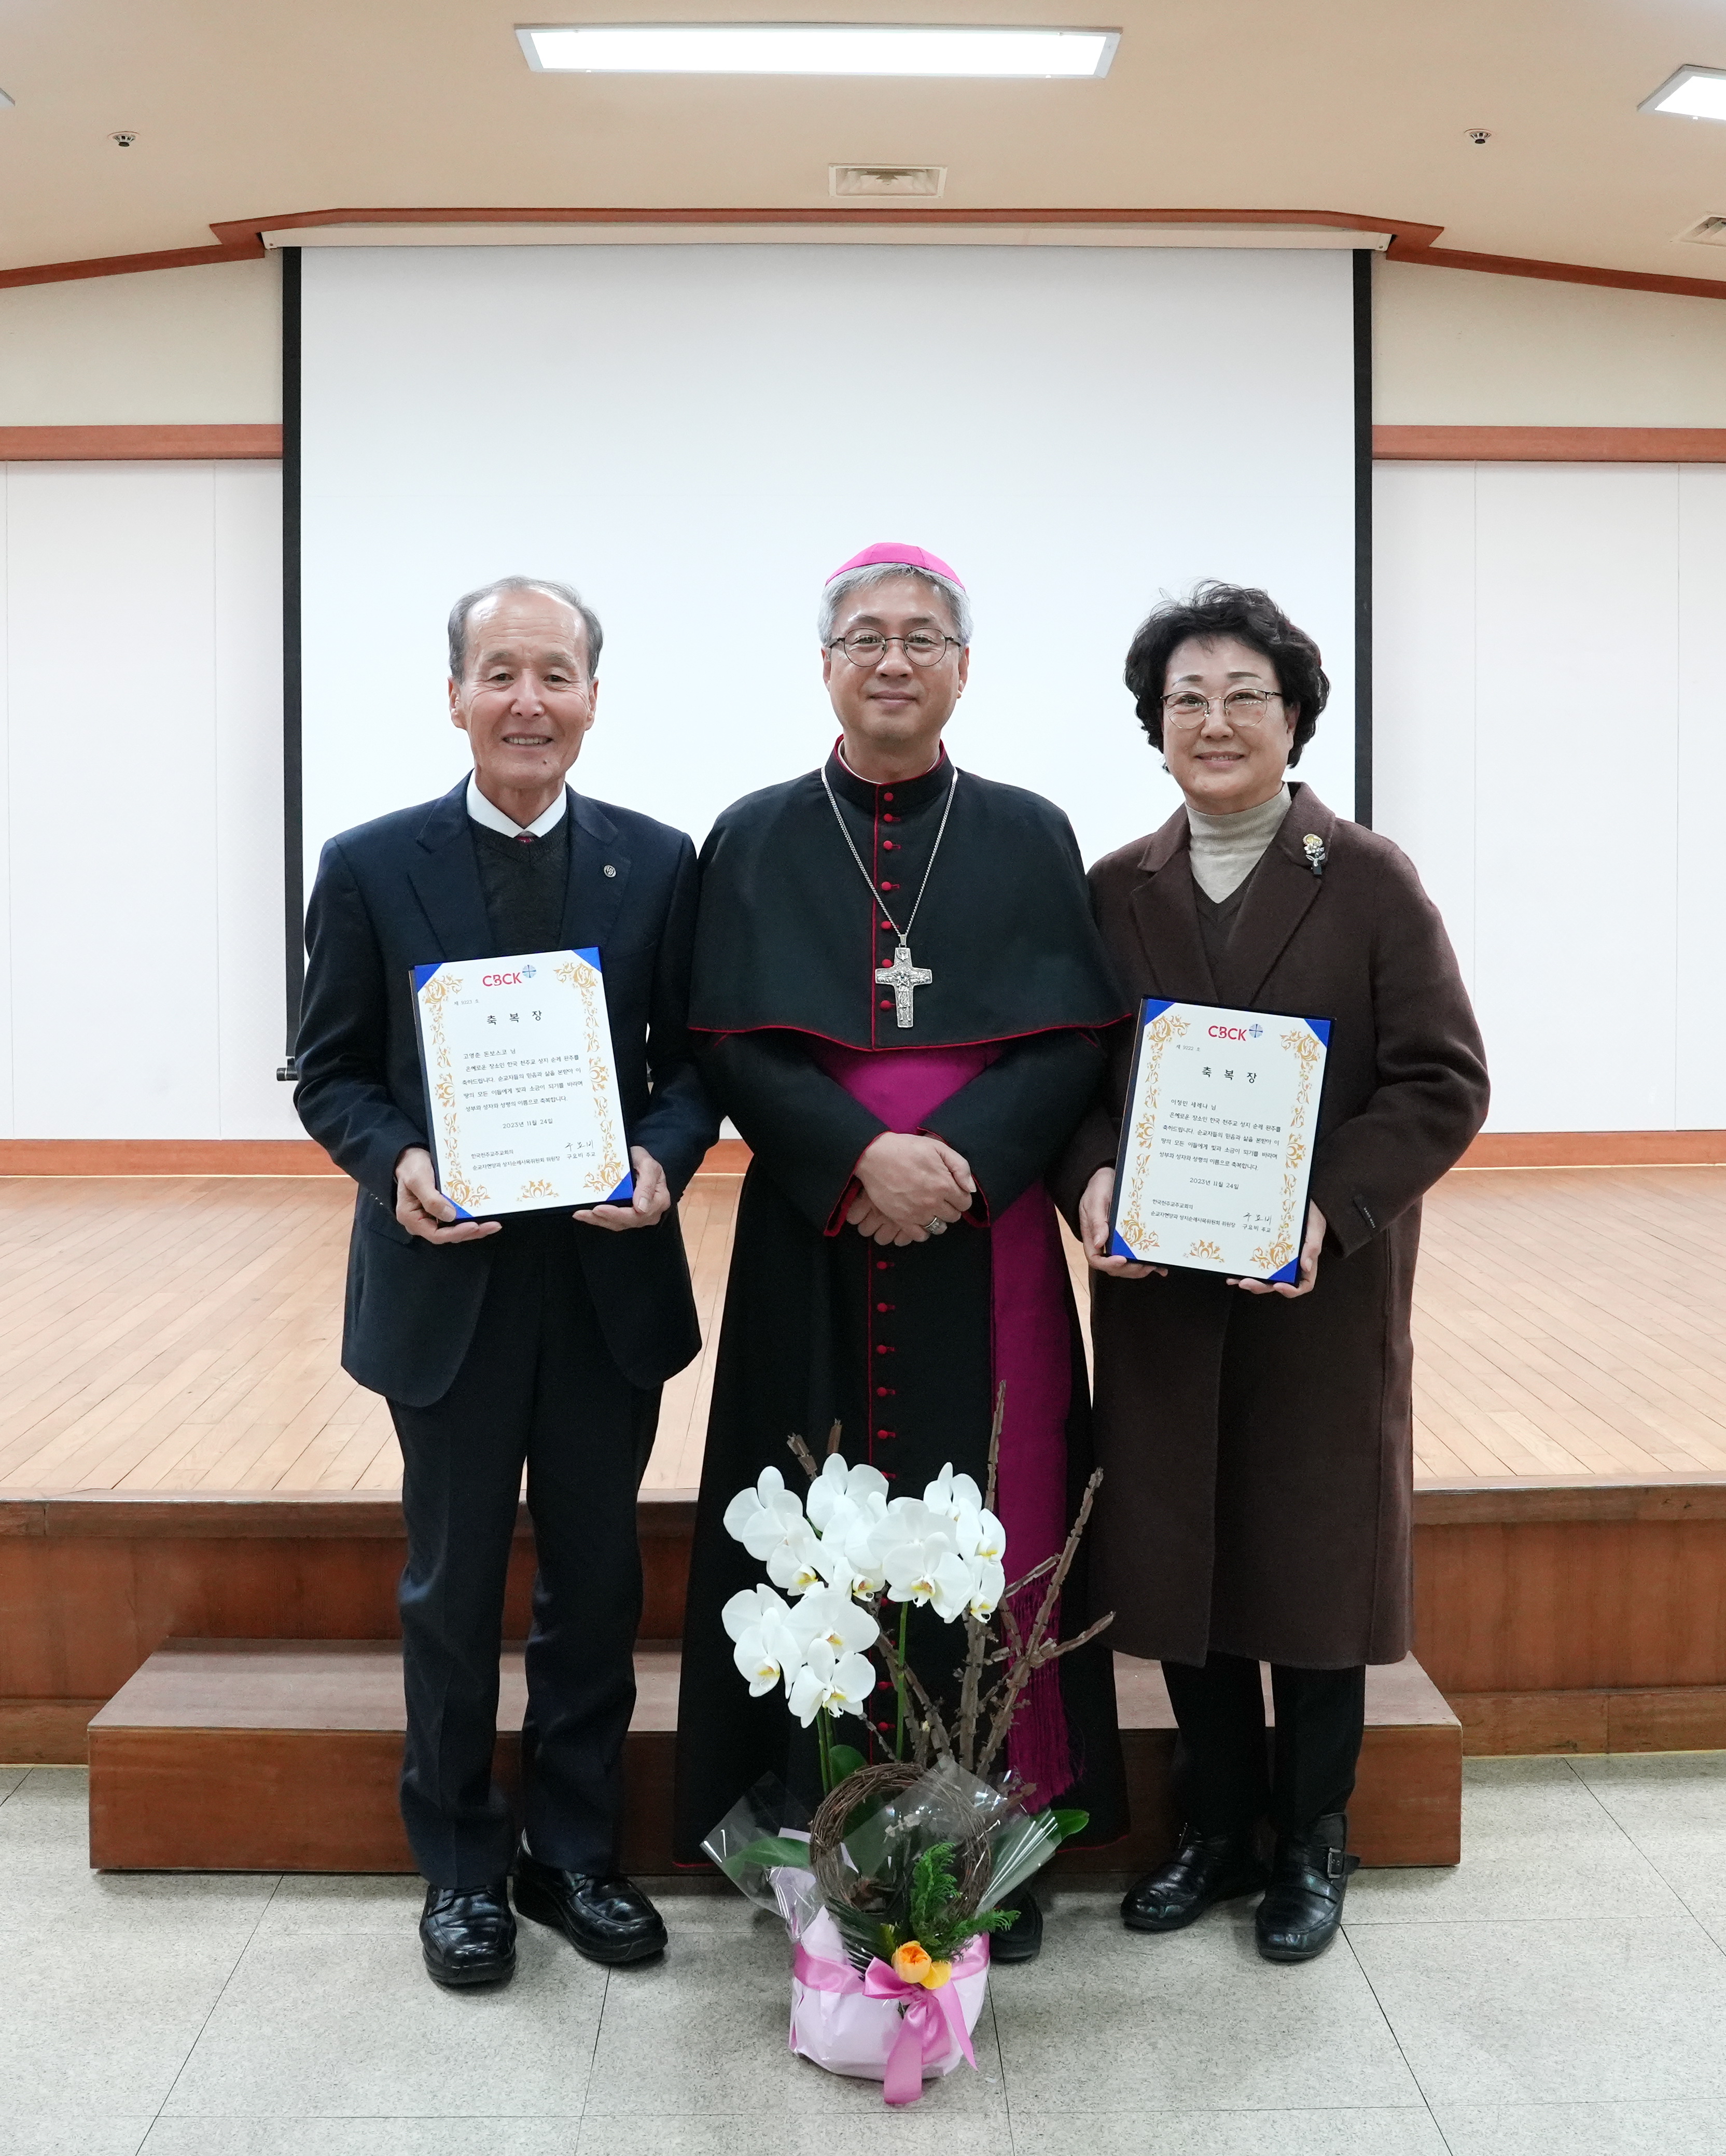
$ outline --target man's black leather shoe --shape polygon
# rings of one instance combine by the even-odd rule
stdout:
[[[1215,1905],[1261,1891],[1268,1874],[1257,1854],[1254,1829],[1238,1834],[1201,1837],[1187,1830],[1175,1857],[1133,1885],[1122,1903],[1122,1921],[1129,1929],[1165,1933],[1184,1928]]]
[[[462,1988],[502,1983],[513,1975],[516,1964],[516,1923],[509,1905],[506,1881],[475,1888],[455,1888],[429,1886],[419,1927],[426,1969],[436,1982],[449,1988]]]
[[[1038,1958],[1043,1942],[1043,1913],[1034,1892],[1028,1887],[1007,1897],[999,1907],[1018,1910],[1017,1922],[989,1935],[989,1955],[991,1964],[1025,1964]]]
[[[561,1931],[578,1953],[594,1962],[616,1966],[647,1959],[663,1952],[667,1943],[667,1932],[658,1911],[640,1888],[620,1873],[604,1876],[576,1873],[541,1862],[523,1848],[518,1854],[513,1880],[515,1905],[520,1914]]]
[[[1278,1837],[1269,1886],[1255,1917],[1258,1951],[1267,1960],[1287,1963],[1311,1960],[1329,1947],[1340,1925],[1347,1881],[1361,1860],[1346,1853],[1347,1815],[1337,1813],[1318,1820],[1307,1834]]]

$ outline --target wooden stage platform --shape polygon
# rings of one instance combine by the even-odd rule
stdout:
[[[329,1176],[0,1177],[0,1760],[84,1758],[88,1724],[169,1640],[296,1644],[388,1662],[402,1550],[394,1445],[383,1404],[350,1384],[336,1362],[351,1186]],[[1726,1167],[1693,1166],[1459,1171],[1430,1199],[1417,1300],[1416,1654],[1461,1723],[1461,1749],[1497,1752],[1726,1747]],[[640,1513],[649,1593],[644,1638],[676,1641],[737,1177],[698,1178],[683,1211],[709,1353],[670,1388]],[[532,1537],[519,1530],[508,1630],[525,1632]]]
[[[341,1293],[352,1187],[331,1177],[0,1178],[0,1495],[105,1491],[191,1494],[393,1491],[399,1486],[397,1451],[383,1404],[338,1368]],[[1461,1171],[1429,1199],[1416,1296],[1416,1471],[1427,1486],[1575,1477],[1644,1481],[1726,1472],[1726,1167]],[[702,1175],[683,1201],[685,1229],[707,1348],[667,1389],[647,1489],[671,1493],[696,1486],[738,1178]]]

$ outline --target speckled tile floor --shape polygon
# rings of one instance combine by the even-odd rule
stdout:
[[[0,1768],[0,2147],[7,2156],[914,2156],[956,2148],[1058,2156],[1699,2156],[1726,2151],[1726,1753],[1469,1762],[1460,1870],[1364,1873],[1351,1886],[1345,1938],[1318,1964],[1287,1970],[1257,1959],[1246,1907],[1163,1941],[1125,1933],[1111,1895],[1064,1891],[1052,1896],[1042,1960],[997,1974],[977,2040],[980,2069],[933,2083],[915,2111],[887,2114],[876,2086],[828,2076],[786,2051],[787,1950],[778,1928],[729,1897],[668,1897],[672,1948],[660,1964],[608,1974],[579,1960],[555,1935],[524,1923],[516,1982],[495,1995],[449,1995],[424,1979],[414,1935],[419,1889],[404,1880],[90,1873],[81,1772]]]

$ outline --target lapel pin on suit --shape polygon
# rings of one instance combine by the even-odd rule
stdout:
[[[1322,839],[1316,834],[1307,833],[1304,837],[1302,842],[1308,867],[1315,877],[1322,878],[1327,860],[1327,850]]]
[[[617,874],[616,867],[609,863],[604,865],[603,873],[607,878],[614,878]]]

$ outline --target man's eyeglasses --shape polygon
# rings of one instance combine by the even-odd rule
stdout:
[[[1182,691],[1164,696],[1162,702],[1164,722],[1179,732],[1194,732],[1203,726],[1210,710],[1219,707],[1226,722],[1247,730],[1264,723],[1271,705],[1283,701],[1280,693],[1239,688],[1218,699],[1207,698],[1194,691]]]
[[[943,658],[949,644],[958,649],[958,639],[919,629],[902,636],[889,636],[876,631],[859,631],[834,640],[830,649],[841,649],[852,664],[866,670],[880,665],[891,644],[899,644],[910,663],[919,667],[932,667]]]

